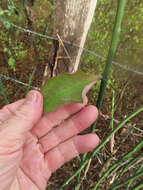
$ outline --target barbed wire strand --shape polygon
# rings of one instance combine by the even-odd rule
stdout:
[[[5,75],[4,74],[0,74],[0,78],[7,80],[10,80],[16,83],[20,84],[24,86],[28,86],[28,83],[25,83],[16,79],[13,78]],[[36,90],[40,90],[40,88],[38,87],[30,86],[31,88]]]
[[[14,27],[27,33],[33,34],[34,35],[53,40],[57,40],[58,42],[58,38],[47,35],[46,35],[33,31],[30,30],[17,25],[13,23],[11,23],[7,21],[3,21],[3,23],[8,24],[9,24]],[[65,40],[62,39],[63,42],[70,45],[74,46],[83,50],[84,51],[89,53],[105,61],[106,61],[106,58],[96,53],[96,52],[83,47],[81,47],[76,44],[69,41]],[[113,64],[116,66],[118,66],[123,69],[127,71],[129,71],[139,75],[143,76],[143,73],[139,71],[133,69],[128,66],[123,65],[117,62],[113,61]],[[16,83],[20,84],[24,86],[28,86],[28,83],[24,83],[24,82],[18,80],[3,74],[0,74],[0,77],[6,80],[10,80]],[[39,89],[41,88],[32,86],[30,87],[36,90],[41,90]]]
[[[53,40],[57,40],[58,42],[58,38],[47,35],[42,34],[34,31],[32,31],[28,29],[26,29],[13,23],[7,22],[9,21],[4,21],[3,23],[9,24],[14,27],[27,33],[28,33],[39,36],[45,38]],[[106,58],[96,53],[96,52],[83,47],[81,47],[76,44],[66,40],[61,39],[64,43],[68,44],[83,50],[84,51],[96,56],[96,57],[100,58],[105,61],[106,61]],[[135,70],[134,69],[130,67],[117,62],[113,61],[113,64],[116,66],[118,66],[123,69],[127,71],[129,71],[139,75],[143,76],[143,73],[139,71]]]

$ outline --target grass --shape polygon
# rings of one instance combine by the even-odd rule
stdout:
[[[143,166],[139,161],[143,154],[134,149],[141,138],[134,135],[143,135],[134,131],[133,122],[137,128],[142,121],[141,113],[140,115],[137,111],[135,119],[128,118],[128,114],[130,113],[138,107],[142,105],[142,90],[141,78],[136,75],[134,77],[130,77],[129,73],[112,65],[113,58],[122,64],[133,66],[133,68],[142,70],[141,65],[142,58],[137,51],[142,52],[143,44],[143,36],[140,30],[142,23],[143,15],[142,17],[143,5],[142,1],[136,0],[127,5],[125,9],[125,15],[122,26],[121,37],[117,48],[118,37],[113,37],[111,47],[110,45],[117,4],[117,1],[112,1],[98,0],[98,6],[96,10],[91,29],[88,36],[86,47],[93,50],[104,57],[108,57],[106,63],[106,67],[104,61],[91,54],[84,53],[81,61],[83,70],[89,73],[97,71],[95,72],[102,74],[104,70],[101,88],[99,84],[95,86],[89,95],[90,104],[97,104],[99,109],[101,106],[101,112],[108,115],[111,119],[113,127],[113,112],[110,113],[114,106],[115,106],[114,115],[114,119],[117,118],[117,120],[122,121],[115,129],[115,122],[114,125],[114,129],[110,127],[111,122],[102,117],[98,120],[97,124],[93,126],[92,130],[98,133],[102,141],[102,143],[90,154],[85,154],[82,160],[80,168],[75,159],[73,165],[72,163],[64,167],[61,174],[61,178],[53,176],[52,181],[54,183],[63,184],[61,188],[79,189],[79,184],[83,185],[84,189],[103,188],[101,189],[109,188],[110,177],[113,178],[112,174],[117,174],[110,188],[121,188],[121,182],[126,183],[126,190],[131,189],[137,189],[142,188],[143,184],[138,178],[142,170]],[[6,95],[9,97],[9,101],[11,102],[22,97],[27,93],[30,88],[31,84],[33,84],[40,87],[45,63],[47,63],[51,52],[52,43],[46,39],[31,35],[22,31],[16,30],[11,26],[0,24],[2,29],[0,32],[0,37],[1,43],[0,52],[1,72],[28,83],[28,87],[26,88],[17,85],[13,83],[9,83],[5,82],[6,86],[0,80],[0,88],[2,96],[0,98],[1,102],[1,106],[8,103]],[[51,34],[53,29],[53,23],[51,23],[51,19],[53,10],[53,5],[45,2],[44,0],[39,9],[38,0],[33,8],[35,15],[30,19],[33,19],[33,24],[31,28],[27,23],[26,16],[20,21],[14,10],[11,10],[9,17],[6,12],[2,15],[1,19],[7,17],[10,21],[26,28],[32,29],[45,34]],[[102,166],[98,161],[96,156],[98,151],[103,155],[103,163],[111,158],[112,160],[110,164],[103,174],[99,180],[98,178],[98,171],[102,170]],[[115,133],[115,151],[121,142],[121,148],[113,155],[108,152],[107,143],[113,136]],[[127,131],[129,122],[131,125],[128,130],[134,132],[127,138],[123,136],[123,142],[120,133],[120,128],[124,127]],[[8,56],[14,57],[15,61],[15,71],[7,65]],[[118,106],[115,104],[111,109],[112,95],[112,90],[115,90],[115,103],[118,99]],[[87,169],[88,163],[94,157],[85,179],[83,179],[85,168]],[[72,171],[69,180],[63,170]],[[19,11],[17,1],[13,1],[17,11]],[[46,8],[42,13],[39,11],[46,3]],[[98,95],[99,87],[101,90],[97,103],[95,100]],[[58,187],[51,184],[49,188],[54,190]],[[33,72],[33,67],[36,63],[37,67],[34,75]],[[75,185],[75,179],[78,175],[77,184]],[[3,52],[3,48],[7,48],[7,52]],[[136,169],[128,169],[135,165]],[[128,171],[131,171],[131,176],[127,175]],[[122,90],[126,85],[126,87],[122,95]],[[135,138],[135,144],[133,143],[132,138]],[[123,123],[125,117],[127,124]],[[127,181],[121,181],[126,177]],[[118,31],[113,30],[119,35]],[[97,163],[97,169],[94,168]],[[105,89],[107,94],[104,95]],[[72,165],[76,166],[72,169]],[[98,183],[98,187],[94,185]],[[140,50],[135,50],[136,47]],[[11,55],[8,55],[9,50]],[[130,146],[132,148],[128,151]],[[115,161],[112,157],[117,159]],[[129,157],[126,157],[127,153]]]

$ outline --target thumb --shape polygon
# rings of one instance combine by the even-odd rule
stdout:
[[[40,118],[42,114],[43,102],[43,98],[40,92],[33,90],[29,92],[29,93],[23,104],[15,111],[12,114],[7,121],[0,125],[0,133],[3,132],[5,133],[5,136],[9,136],[9,135],[13,138],[15,137],[13,136],[20,137],[24,136],[23,134],[27,133],[38,121]]]
[[[22,147],[28,134],[28,132],[36,123],[40,118],[42,113],[42,95],[37,91],[30,91],[27,97],[24,101],[22,105],[19,106],[16,110],[17,111],[11,111],[11,114],[8,119],[2,122],[1,121],[0,128],[0,189],[9,189],[11,185],[15,178],[17,170],[20,164],[20,162],[22,158],[23,152]]]

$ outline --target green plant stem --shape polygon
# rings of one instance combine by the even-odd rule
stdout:
[[[109,50],[105,67],[103,74],[103,77],[101,82],[100,89],[97,101],[97,107],[99,111],[100,111],[103,100],[107,85],[110,75],[111,65],[112,67],[112,62],[114,58],[117,47],[119,41],[121,28],[121,25],[124,13],[124,9],[126,4],[126,0],[118,0],[118,5],[115,20],[113,30],[111,44]],[[95,122],[91,127],[91,132],[92,134],[95,130],[95,129],[97,122]],[[79,180],[79,176],[78,179],[76,180]],[[85,158],[86,160],[86,157]]]
[[[50,24],[46,24],[45,28],[43,32],[43,35],[46,35],[47,31],[48,32]],[[40,37],[38,44],[38,45],[42,43],[41,42],[45,39],[41,38]]]
[[[11,7],[15,7],[15,5],[13,1],[14,0],[8,0],[8,2]]]
[[[93,158],[96,154],[110,139],[120,128],[125,125],[125,123],[142,111],[143,111],[143,106],[141,107],[135,111],[119,123],[115,129],[110,133],[102,143],[98,145],[94,151],[88,156],[86,160],[84,160],[82,164],[78,170],[69,178],[67,180],[59,189],[60,190],[62,190],[65,186],[69,184],[72,179],[74,179],[74,177],[76,177],[84,168],[87,164],[89,160]],[[143,145],[143,142],[142,143]]]
[[[113,131],[114,127],[114,113],[115,109],[114,111],[115,105],[115,93],[113,89],[112,96],[112,104],[111,117],[111,128]]]
[[[79,190],[81,184],[83,180],[79,179],[81,178],[81,171],[77,176],[76,181],[75,190]],[[82,164],[84,162],[81,162],[81,166]]]
[[[95,186],[94,185],[94,190],[97,190],[100,184],[105,178],[106,177],[114,170],[119,166],[119,164],[131,157],[136,151],[137,153],[137,150],[141,149],[143,146],[143,141],[142,141],[138,143],[132,150],[127,153],[116,162],[108,168],[105,172],[97,182]]]
[[[109,190],[114,190],[122,186],[127,183],[131,180],[133,179],[134,180],[137,178],[142,176],[143,174],[143,169],[141,172],[137,173],[129,178],[128,178],[115,186],[114,185],[111,189],[110,187]]]
[[[75,188],[75,190],[79,190],[81,184],[84,179],[82,178],[81,180],[80,176],[81,178],[81,174],[82,170],[77,176]],[[87,153],[84,153],[81,160],[81,165],[82,165],[87,155]]]
[[[129,189],[132,184],[134,180],[135,179],[131,179],[128,184],[125,190],[129,190]],[[142,170],[143,166],[143,164],[142,164],[137,171],[138,172],[140,172]]]
[[[121,23],[123,18],[125,5],[126,4],[126,0],[119,0],[118,2],[118,6],[115,21],[112,36],[111,44],[109,50],[107,59],[105,67],[103,74],[103,78],[101,82],[100,89],[97,101],[97,107],[99,110],[100,111],[103,99],[106,89],[108,81],[110,76],[110,72],[112,64],[113,58],[114,58],[117,47],[119,40],[121,27]],[[93,133],[95,129],[97,122],[97,120],[91,127],[91,133]],[[80,178],[80,173],[77,179],[77,183],[78,182]],[[86,159],[86,157],[87,156],[83,155],[84,159]]]
[[[110,121],[111,130],[115,129],[114,128],[114,113],[115,109],[114,111],[115,103],[115,94],[113,89],[112,94],[112,104],[111,117],[111,123]],[[110,147],[111,155],[113,152],[115,140],[114,139],[114,135],[113,135],[110,141]]]
[[[0,81],[0,92],[3,98],[5,104],[9,104],[9,103],[7,99],[3,85],[1,78]]]
[[[33,78],[36,70],[36,67],[35,67],[31,74],[30,74],[27,88],[26,89],[25,95],[26,97],[30,89]]]
[[[126,171],[128,169],[129,169],[130,166],[136,162],[139,158],[143,156],[143,152],[142,152],[138,154],[134,157],[134,158],[129,161],[121,171],[119,177],[118,175],[117,181],[116,179],[112,185],[113,186],[114,186],[118,183],[118,179],[120,179]],[[139,173],[139,170],[138,171]]]
[[[118,2],[118,6],[115,21],[112,36],[111,44],[109,50],[105,67],[103,74],[103,77],[101,82],[99,94],[98,93],[97,105],[96,105],[99,111],[100,111],[103,100],[107,85],[110,75],[111,68],[113,59],[114,59],[115,54],[119,40],[120,37],[121,25],[124,13],[124,9],[126,4],[126,0],[119,0]],[[91,127],[91,132],[92,134],[95,130],[95,129],[97,122],[95,122]],[[79,180],[79,176],[78,179],[76,180]],[[86,157],[85,158],[86,160]]]
[[[118,4],[116,16],[113,30],[111,44],[109,50],[105,67],[103,74],[103,77],[101,82],[100,89],[97,101],[97,108],[98,108],[100,112],[100,110],[103,100],[107,85],[110,75],[111,68],[113,59],[114,58],[117,47],[119,41],[121,28],[121,25],[124,13],[124,9],[126,4],[126,0],[118,0]],[[95,123],[91,126],[91,130],[93,133],[96,126],[96,123]]]
[[[141,190],[143,187],[143,180],[142,180],[134,186],[131,190]]]
[[[142,152],[138,154],[128,163],[126,165],[122,170],[120,173],[119,177],[118,178],[122,177],[123,175],[130,166],[134,163],[141,157],[143,156],[143,152]]]

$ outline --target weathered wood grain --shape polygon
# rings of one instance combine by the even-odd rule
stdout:
[[[88,31],[91,24],[94,13],[96,6],[97,0],[55,0],[55,17],[54,30],[54,34],[57,38],[57,34],[59,35],[61,39],[67,40],[72,42],[76,44],[81,47],[84,47],[85,41],[86,40]],[[71,59],[67,58],[67,54],[64,49],[62,44],[60,43],[58,51],[58,57],[59,57],[57,66],[58,72],[65,71],[71,72],[75,72],[78,68],[79,63],[82,52],[82,49],[75,47],[71,45],[67,45],[65,42],[64,45]]]

